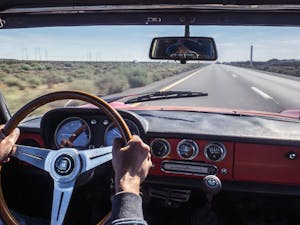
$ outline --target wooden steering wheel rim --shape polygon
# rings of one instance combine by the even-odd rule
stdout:
[[[104,100],[94,95],[85,92],[79,91],[60,91],[43,95],[33,100],[25,105],[14,114],[11,118],[6,124],[2,132],[6,135],[10,134],[19,124],[25,117],[39,107],[51,102],[58,100],[72,99],[81,100],[87,102],[96,106],[100,109],[113,121],[115,125],[120,131],[125,144],[133,137],[127,125],[124,120],[117,111]],[[1,181],[1,166],[0,169],[0,214],[6,225],[19,225],[19,223],[14,217],[9,210],[4,198],[2,190]]]

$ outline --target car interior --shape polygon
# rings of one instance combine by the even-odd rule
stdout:
[[[72,224],[76,225],[109,224],[109,214],[111,210],[111,198],[114,192],[111,146],[115,137],[122,137],[126,143],[132,135],[139,135],[145,143],[150,146],[153,165],[146,180],[141,187],[144,216],[149,225],[293,225],[300,224],[300,177],[299,173],[300,137],[300,114],[293,115],[268,112],[216,108],[208,111],[194,106],[176,106],[175,98],[192,98],[208,95],[203,92],[192,93],[188,92],[156,92],[137,98],[102,98],[83,92],[65,90],[40,96],[23,105],[17,113],[11,113],[4,99],[6,93],[0,94],[0,124],[6,124],[4,132],[9,133],[18,126],[21,132],[18,142],[19,153],[1,168],[1,180],[4,203],[0,204],[0,210],[2,218],[5,205],[13,212],[32,218],[38,218],[44,224]],[[183,32],[176,37],[154,37],[147,50],[151,59],[175,61],[185,64],[196,61],[216,62],[219,52],[215,37],[194,37],[189,35],[189,29],[195,26],[213,25],[222,26],[254,26],[299,27],[300,4],[295,1],[237,1],[161,1],[98,1],[94,0],[80,1],[36,1],[6,0],[0,3],[0,19],[3,29],[23,29],[39,27],[88,26],[94,25],[105,26],[115,25],[122,26],[156,26],[173,25],[182,26]],[[63,99],[73,99],[87,102],[80,106],[57,107],[39,116],[25,118],[37,108],[48,103]],[[175,100],[173,105],[139,105],[140,102],[150,102],[157,98]],[[121,100],[127,104],[114,107],[112,103]],[[60,190],[62,194],[59,201],[53,200]],[[63,168],[69,163],[71,167]],[[65,191],[71,187],[71,192]],[[16,223],[5,222],[10,225]]]

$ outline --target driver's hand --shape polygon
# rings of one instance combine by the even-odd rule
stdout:
[[[149,146],[144,143],[138,136],[134,135],[132,139],[128,143],[125,147],[122,139],[118,138],[114,140],[112,154],[113,154],[113,158],[112,162],[115,173],[115,188],[116,192],[129,192],[134,193],[138,195],[140,191],[140,184],[145,180],[152,165],[151,158],[150,150]]]
[[[4,129],[4,125],[0,125],[0,163],[4,163],[8,162],[10,158],[9,157],[15,153],[16,147],[14,146],[20,134],[20,132],[18,128],[17,128],[11,132],[8,136],[5,136],[2,132],[3,127]]]

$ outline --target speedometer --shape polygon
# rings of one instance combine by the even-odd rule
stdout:
[[[105,146],[112,146],[113,142],[115,138],[119,138],[122,137],[120,132],[118,128],[115,127],[113,123],[111,123],[107,128],[105,132],[104,143]],[[140,135],[140,134],[139,130],[137,126],[133,121],[126,119],[124,119],[129,129],[133,135]]]
[[[62,121],[58,126],[55,132],[55,143],[57,148],[70,147],[81,149],[83,149],[87,147],[90,142],[91,134],[91,133],[90,129],[88,125],[83,119],[76,117],[71,117]]]

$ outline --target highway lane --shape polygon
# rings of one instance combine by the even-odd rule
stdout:
[[[201,91],[208,92],[208,97],[185,98],[144,102],[140,105],[169,105],[192,106],[217,107],[239,109],[254,110],[274,112],[279,112],[285,109],[300,109],[300,81],[290,79],[248,69],[235,67],[226,65],[215,64],[202,68],[195,72],[156,90]]]

